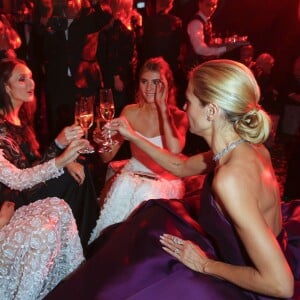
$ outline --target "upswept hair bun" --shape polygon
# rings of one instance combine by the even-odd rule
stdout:
[[[260,108],[254,109],[241,117],[234,122],[234,126],[235,130],[243,139],[255,144],[262,143],[266,141],[270,133],[271,127],[271,119],[265,111]]]
[[[217,104],[224,112],[225,117],[232,123],[237,133],[245,140],[255,144],[265,142],[269,135],[271,128],[271,120],[265,111],[259,106],[260,92],[259,88],[254,76],[249,68],[238,62],[225,59],[219,59],[206,62],[194,68],[190,74],[190,80],[193,85],[195,95],[204,106],[210,103]]]

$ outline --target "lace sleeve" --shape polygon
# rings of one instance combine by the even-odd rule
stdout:
[[[0,181],[7,186],[12,189],[16,190],[20,190],[20,191],[25,189],[30,188],[39,183],[46,181],[51,178],[58,177],[64,173],[63,169],[58,169],[55,164],[55,159],[52,159],[42,164],[35,166],[31,168],[23,169],[19,169],[11,163],[4,157],[3,150],[0,150]]]

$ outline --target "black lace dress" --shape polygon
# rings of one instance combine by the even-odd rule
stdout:
[[[76,221],[79,233],[84,250],[85,250],[90,234],[96,223],[99,213],[94,185],[89,168],[85,164],[85,173],[86,177],[83,184],[79,185],[68,172],[67,169],[61,176],[46,181],[22,192],[12,190],[0,182],[0,201],[10,200],[15,202],[16,208],[47,197],[57,197],[65,200],[71,208]],[[24,169],[49,160],[54,157],[62,151],[53,143],[49,147],[42,156],[38,151],[38,144],[33,130],[30,126],[24,125],[20,126],[16,126],[4,120],[0,120],[0,151],[2,151],[5,158],[19,168]]]

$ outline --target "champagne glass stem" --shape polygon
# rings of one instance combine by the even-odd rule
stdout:
[[[108,126],[108,139],[107,137],[108,141],[108,142],[111,146],[111,132],[109,126],[109,122],[107,128]]]
[[[110,125],[108,121],[108,142],[111,146],[112,144],[112,140],[111,131],[109,127]]]

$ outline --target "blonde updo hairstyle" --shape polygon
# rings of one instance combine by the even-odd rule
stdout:
[[[190,74],[190,80],[194,88],[193,93],[204,106],[210,103],[217,104],[224,112],[225,117],[233,126],[238,135],[243,139],[249,142],[256,144],[265,142],[270,133],[271,127],[271,120],[265,111],[261,109],[258,103],[260,98],[260,91],[257,83],[252,73],[247,67],[240,63],[235,61],[223,59],[206,62],[194,68]]]

